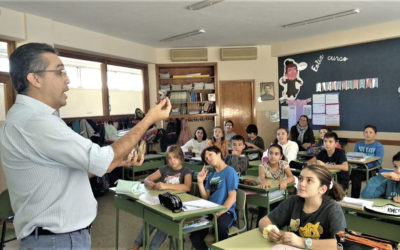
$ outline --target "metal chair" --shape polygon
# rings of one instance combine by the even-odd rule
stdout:
[[[12,221],[14,217],[14,214],[12,210],[8,190],[4,190],[0,195],[0,221],[2,221],[1,237],[0,246],[0,250],[3,250],[5,243],[13,240],[16,239],[16,234],[14,228],[7,228],[7,223],[13,222]]]

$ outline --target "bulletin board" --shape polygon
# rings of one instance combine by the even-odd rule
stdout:
[[[378,127],[378,131],[391,132],[400,132],[400,96],[399,92],[400,82],[400,38],[361,44],[282,57],[278,59],[279,80],[284,79],[286,67],[285,63],[292,60],[299,67],[297,84],[298,89],[291,87],[291,96],[283,95],[288,88],[279,84],[280,114],[282,114],[282,107],[287,106],[286,99],[306,100],[316,94],[327,94],[338,93],[340,106],[340,126],[333,128],[337,130],[362,131],[365,124],[372,124]],[[284,127],[288,127],[288,120],[281,116],[280,125]],[[319,129],[321,125],[313,125],[313,129]]]

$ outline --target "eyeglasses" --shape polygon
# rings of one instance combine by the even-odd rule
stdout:
[[[31,72],[32,73],[39,73],[48,72],[52,72],[56,73],[57,76],[62,77],[66,77],[67,75],[67,71],[64,69],[61,69],[57,70],[42,70]]]

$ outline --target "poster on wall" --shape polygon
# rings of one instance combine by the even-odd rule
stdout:
[[[297,121],[297,114],[296,105],[289,105],[288,108],[289,113],[288,111],[289,118],[288,121],[288,127],[290,128],[295,125],[296,125]]]
[[[328,94],[313,94],[313,115],[312,124],[315,125],[338,126],[340,126],[340,114],[339,93],[330,93]]]
[[[261,82],[260,85],[260,96],[262,101],[270,100],[274,100],[274,82]]]

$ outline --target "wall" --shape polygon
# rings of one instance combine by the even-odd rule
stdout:
[[[246,80],[255,79],[255,97],[260,96],[259,82],[272,81],[275,83],[275,96],[278,96],[276,78],[277,80],[277,58],[271,57],[270,50],[270,46],[267,45],[263,46],[257,46],[258,54],[257,60],[229,61],[220,61],[220,48],[214,47],[208,47],[208,62],[216,62],[218,69],[218,80]],[[256,122],[259,129],[259,134],[264,140],[267,146],[272,141],[274,132],[278,126],[278,123],[271,123],[265,114],[270,111],[278,111],[278,102],[276,100],[266,101],[260,103],[256,103]],[[157,49],[157,64],[171,63],[170,58],[169,49]],[[155,86],[155,77],[150,79],[150,93],[156,93]],[[149,75],[155,75],[155,67],[149,67]],[[211,130],[207,130],[208,137],[211,138],[212,132]],[[150,103],[155,102],[155,96],[151,96]],[[218,117],[216,120],[216,124],[220,124]],[[212,128],[208,123],[205,127]]]
[[[169,63],[169,49],[157,49],[72,26],[60,23],[47,19],[6,9],[1,7],[0,23],[8,25],[0,25],[0,38],[9,39],[18,41],[18,45],[32,41],[45,42],[61,47],[94,54],[105,55],[128,60],[151,63],[149,67],[149,82],[150,104],[155,104],[157,92],[155,85],[155,63]],[[385,39],[396,37],[400,37],[400,20],[393,22],[324,35],[278,44],[258,46],[258,59],[253,61],[219,61],[219,48],[208,48],[208,53],[209,62],[218,62],[219,80],[255,79],[256,85],[255,97],[259,96],[259,82],[264,81],[273,81],[275,85],[275,96],[278,97],[278,88],[277,84],[278,74],[277,57],[316,50]],[[278,110],[278,102],[276,97],[275,100],[263,102],[256,105],[257,124],[260,128],[260,134],[267,144],[273,139],[275,130],[278,125],[270,122],[265,112]],[[385,152],[384,167],[391,167],[390,160],[393,151],[398,151],[399,146],[385,146]],[[362,133],[358,131],[339,131],[339,137],[362,138]],[[378,133],[378,139],[400,140],[400,133]]]
[[[275,44],[271,46],[271,55],[276,57],[296,54],[324,49],[362,43],[383,40],[393,38],[400,37],[400,31],[398,28],[400,25],[400,20],[391,22],[355,29],[324,35],[297,40],[279,44]],[[384,145],[385,150],[385,154],[383,162],[383,168],[392,168],[391,158],[400,148],[396,145]],[[385,140],[400,141],[400,133],[377,132],[377,140]],[[361,131],[338,131],[339,137],[352,138],[358,138],[362,140],[363,136]],[[346,151],[353,151],[354,143],[350,143],[345,147]],[[313,132],[317,135],[317,131]]]

